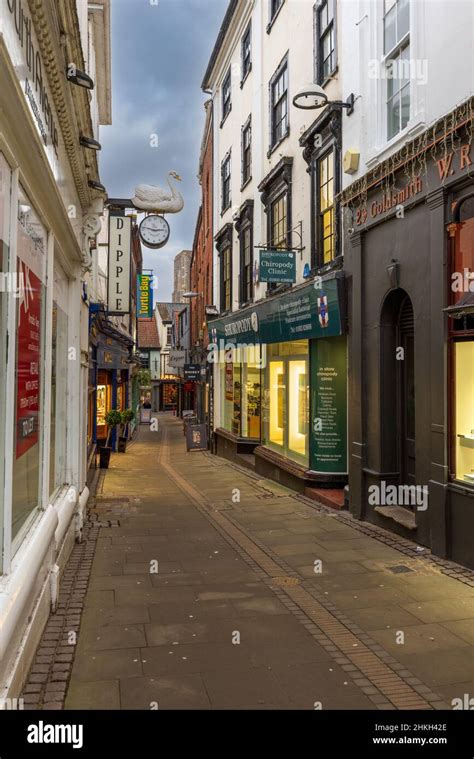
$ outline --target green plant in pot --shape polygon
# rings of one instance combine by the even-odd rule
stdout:
[[[100,468],[108,468],[112,449],[109,445],[109,440],[113,429],[117,427],[122,422],[122,416],[120,411],[116,409],[110,409],[105,415],[105,420],[108,430],[105,446],[100,449]]]
[[[121,414],[121,421],[122,429],[121,434],[119,438],[118,445],[118,452],[126,452],[126,447],[128,439],[128,430],[130,422],[135,418],[135,413],[131,408],[124,410]]]

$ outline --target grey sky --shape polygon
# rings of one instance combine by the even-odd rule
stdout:
[[[204,123],[204,102],[206,98],[199,87],[229,0],[157,0],[118,0],[112,0],[112,91],[113,125],[101,128],[101,177],[110,197],[132,198],[135,184],[144,183],[166,186],[167,171],[176,170],[184,180],[179,187],[185,199],[185,209],[179,214],[167,216],[171,229],[170,241],[165,248],[155,251],[143,248],[144,268],[153,269],[159,281],[156,297],[160,300],[170,300],[172,288],[172,265],[175,254],[183,249],[191,249],[201,190],[197,178],[200,144]],[[150,147],[150,135],[158,134],[159,147]]]

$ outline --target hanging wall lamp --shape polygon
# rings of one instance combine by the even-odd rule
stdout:
[[[106,189],[104,185],[103,186],[100,182],[93,180],[89,180],[88,182],[88,186],[96,190],[101,192],[106,193]]]
[[[91,90],[94,88],[94,83],[91,77],[87,74],[81,70],[77,69],[75,65],[71,63],[67,66],[66,71],[66,76],[68,81],[81,87]]]
[[[89,149],[97,151],[101,150],[101,144],[96,140],[92,138],[84,136],[80,136],[79,142],[81,146]]]

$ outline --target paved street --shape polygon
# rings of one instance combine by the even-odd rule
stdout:
[[[83,576],[76,581],[86,594],[77,646],[67,692],[65,709],[171,709],[359,709],[450,708],[452,699],[474,691],[474,590],[468,583],[446,576],[430,558],[400,551],[378,539],[388,534],[357,524],[348,516],[330,512],[285,489],[208,453],[186,453],[181,420],[160,414],[158,434],[143,427],[126,454],[114,454],[109,471],[100,477],[96,501],[90,513],[97,539],[87,592]],[[77,609],[67,611],[62,635],[48,624],[25,693],[27,704],[60,708],[68,677],[65,655],[68,629],[78,629]],[[50,617],[54,626],[67,606],[63,589],[58,615]]]

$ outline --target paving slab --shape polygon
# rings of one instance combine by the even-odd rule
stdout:
[[[182,709],[316,709],[373,709],[387,705],[400,709],[400,692],[411,702],[428,709],[430,704],[409,685],[415,676],[446,699],[464,688],[474,690],[474,589],[389,546],[333,515],[270,481],[257,479],[208,453],[186,453],[180,421],[164,415],[157,434],[144,427],[126,455],[112,455],[112,467],[102,475],[96,501],[90,500],[100,519],[119,519],[120,526],[100,528],[65,707],[69,708]],[[241,503],[232,503],[231,494],[236,486],[241,491]],[[403,646],[394,642],[397,629],[406,634]],[[407,574],[397,575],[390,568],[410,565]],[[322,560],[322,573],[314,573],[314,561]],[[151,561],[158,561],[158,574],[151,571]],[[393,689],[391,701],[387,681]]]

